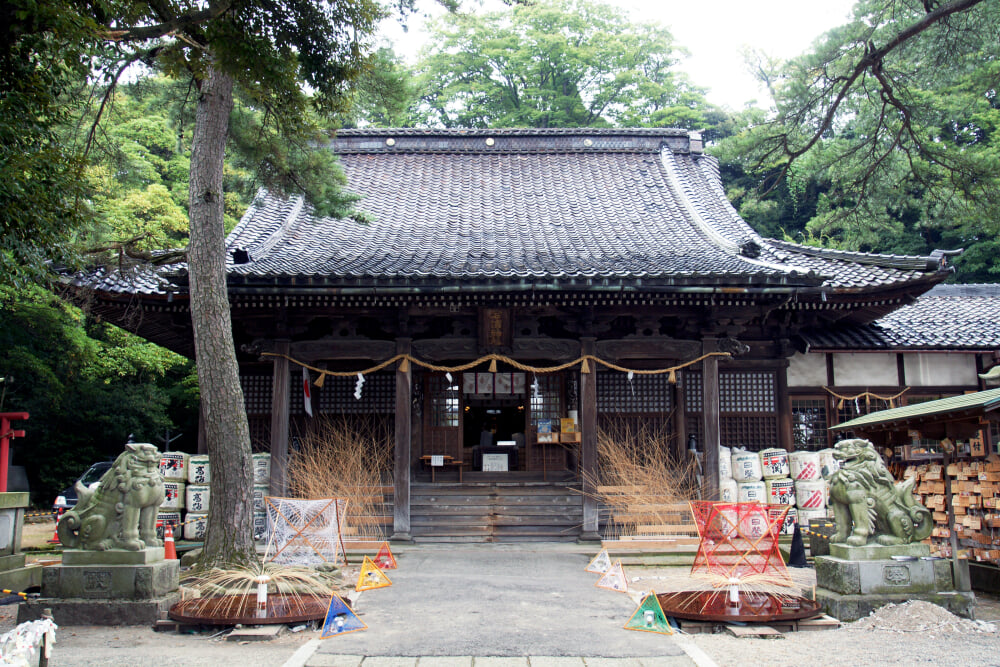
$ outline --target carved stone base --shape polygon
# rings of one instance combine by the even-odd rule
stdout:
[[[901,545],[890,545],[868,544],[860,546],[851,546],[844,543],[829,543],[829,555],[842,559],[849,560],[887,560],[895,556],[908,556],[919,557],[930,556],[930,547],[926,544],[919,542]]]
[[[62,557],[63,566],[78,565],[147,565],[164,560],[164,548],[160,546],[137,551],[115,550],[100,551],[73,549],[64,549]]]
[[[177,590],[179,582],[179,560],[162,560],[154,563],[139,565],[61,565],[44,568],[41,593],[44,598],[75,598],[123,601],[128,600],[149,600],[158,598]]]
[[[119,625],[153,625],[169,608],[180,599],[180,593],[176,593],[147,600],[116,600],[112,599],[96,600],[39,598],[21,603],[18,608],[17,623],[39,619],[44,609],[51,609],[55,623],[59,626],[90,625],[110,626]]]
[[[928,560],[918,559],[910,561],[887,560],[848,560],[830,556],[819,556],[814,559],[818,586],[844,595],[869,594],[901,595],[911,593],[932,593],[938,591],[949,591],[954,589],[951,562],[947,560]]]
[[[873,611],[888,604],[901,604],[911,600],[922,600],[941,606],[958,615],[968,618],[973,618],[975,597],[972,592],[949,591],[923,594],[910,593],[891,595],[844,595],[822,588],[816,588],[816,599],[821,605],[825,613],[844,622],[850,622],[867,616]]]

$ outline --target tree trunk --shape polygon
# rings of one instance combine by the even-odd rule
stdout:
[[[190,285],[190,304],[202,408],[212,475],[208,529],[200,565],[207,567],[251,563],[257,559],[253,538],[252,461],[249,432],[234,345],[226,282],[223,207],[223,166],[229,119],[233,106],[233,79],[229,76],[211,67],[201,83],[192,143],[189,190],[190,239],[188,257]]]

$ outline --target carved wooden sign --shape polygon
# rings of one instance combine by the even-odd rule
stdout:
[[[500,308],[481,308],[479,312],[479,346],[484,351],[510,350],[512,342],[512,314],[510,309]]]

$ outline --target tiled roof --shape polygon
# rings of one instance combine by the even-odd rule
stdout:
[[[872,323],[861,326],[836,326],[818,330],[805,330],[800,337],[813,349],[897,349],[1000,350],[1000,285],[938,285],[911,304],[903,307]]]
[[[227,240],[230,283],[236,285],[302,284],[323,286],[404,284],[417,286],[486,283],[501,291],[543,280],[669,286],[807,287],[854,294],[901,287],[918,292],[943,279],[946,271],[938,257],[905,257],[824,250],[761,238],[737,214],[725,197],[715,159],[703,153],[699,137],[676,129],[561,129],[449,130],[342,130],[329,146],[340,155],[349,189],[362,197],[357,207],[373,220],[366,226],[351,220],[319,218],[302,198],[261,193]],[[178,291],[186,291],[185,265],[175,265],[128,280],[98,274],[99,290],[122,293],[165,294],[164,280],[170,280]]]
[[[431,280],[512,282],[537,279],[620,278],[677,284],[801,285],[841,287],[868,287],[905,283],[937,271],[937,262],[930,258],[896,258],[858,254],[864,263],[791,244],[772,243],[758,236],[736,213],[725,198],[714,159],[701,153],[699,143],[680,130],[573,130],[347,130],[331,143],[340,156],[350,189],[364,197],[358,206],[374,220],[368,227],[348,220],[318,219],[302,198],[287,199],[264,193],[227,240],[230,250],[245,249],[251,261],[230,266],[230,279],[247,284],[280,278],[327,282],[390,279],[418,282]]]

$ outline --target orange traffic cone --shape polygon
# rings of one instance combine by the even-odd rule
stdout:
[[[58,533],[58,523],[65,509],[60,508],[56,517],[55,521],[55,525],[54,532],[52,538],[47,542],[50,544],[60,544]]]
[[[164,551],[165,549],[164,558],[167,559],[176,559],[178,558],[175,545],[173,533],[171,525],[167,523],[164,528]]]

